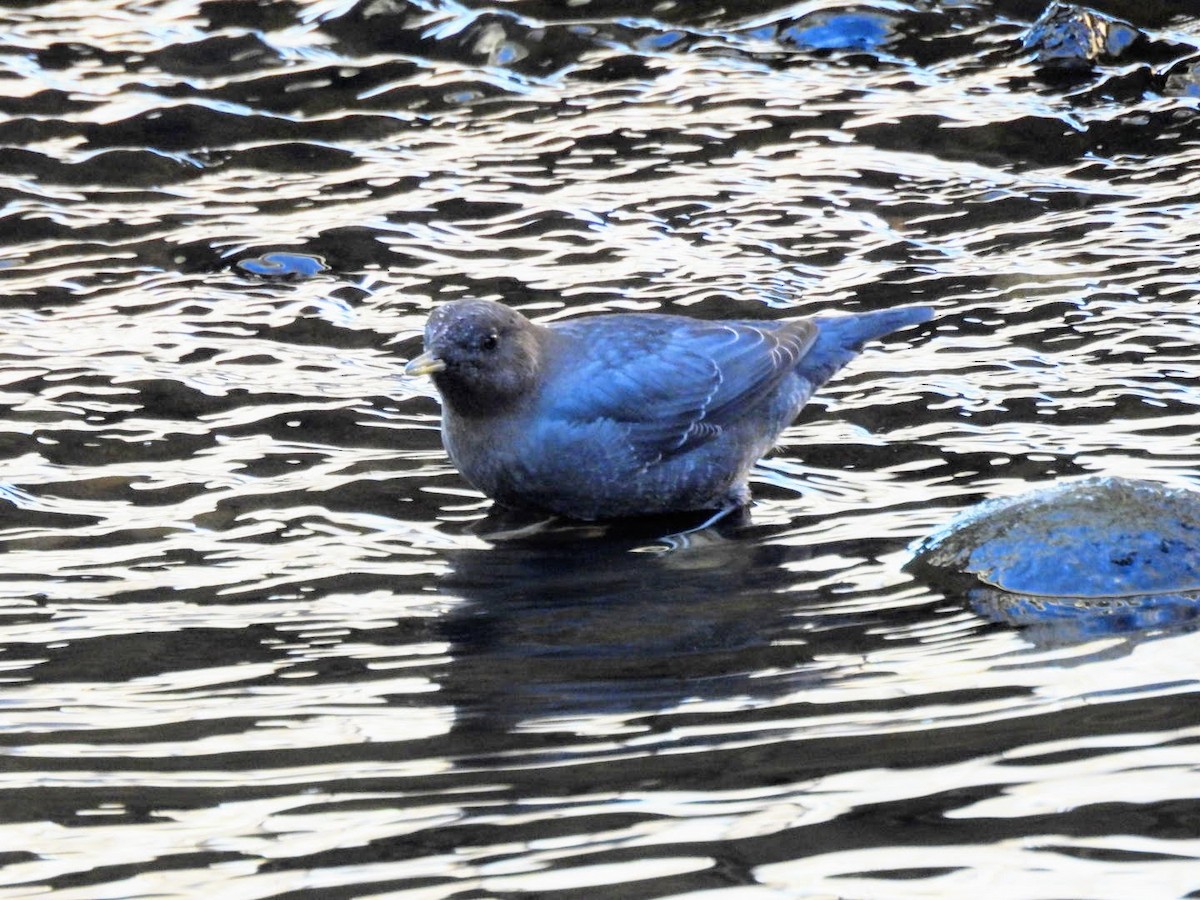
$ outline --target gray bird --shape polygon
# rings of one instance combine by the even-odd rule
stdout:
[[[605,314],[542,326],[496,301],[468,299],[445,303],[433,311],[425,328],[425,352],[406,364],[405,375],[431,375],[443,401],[442,438],[451,459],[467,481],[500,504],[585,520],[702,510],[727,511],[749,503],[748,474],[817,389],[871,340],[932,318],[932,308],[910,305],[877,312],[772,321],[701,321],[664,313]]]

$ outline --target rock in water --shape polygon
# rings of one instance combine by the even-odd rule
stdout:
[[[1018,625],[1053,626],[1080,639],[1102,635],[1178,627],[1200,617],[1200,492],[1134,479],[1100,477],[1064,482],[1015,496],[989,500],[965,511],[942,529],[916,544],[910,567],[950,595],[962,595],[981,615]]]

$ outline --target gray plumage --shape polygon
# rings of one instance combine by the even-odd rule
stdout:
[[[545,511],[583,520],[731,507],[749,502],[748,474],[755,461],[767,452],[816,389],[855,355],[867,341],[931,318],[931,308],[914,306],[869,313],[776,321],[702,321],[664,314],[607,314],[540,326],[506,306],[487,300],[460,300],[441,305],[431,315],[425,331],[425,352],[406,366],[406,374],[431,374],[443,401],[443,440],[453,462],[469,482],[502,505]]]

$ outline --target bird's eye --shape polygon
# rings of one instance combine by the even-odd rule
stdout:
[[[490,351],[495,349],[498,343],[498,335],[491,333],[481,339],[479,346],[482,351]]]

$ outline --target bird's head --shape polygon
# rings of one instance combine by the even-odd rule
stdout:
[[[504,411],[532,392],[536,385],[541,353],[541,328],[516,311],[493,301],[469,299],[442,304],[431,314],[425,329],[425,351],[405,366],[405,375],[431,375],[445,402],[461,415],[485,415]]]

